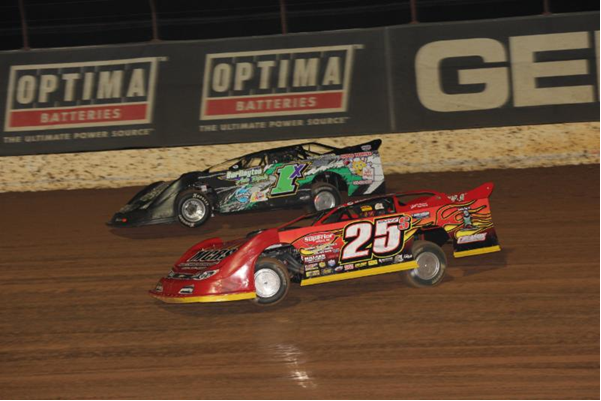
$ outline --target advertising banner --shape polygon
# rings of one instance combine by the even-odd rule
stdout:
[[[0,143],[0,155],[51,153],[149,147],[245,142],[360,134],[389,131],[389,106],[382,96],[386,83],[383,29],[255,38],[67,49],[6,52],[0,55],[0,101],[2,136]]]
[[[0,82],[0,105],[2,136],[0,143],[0,155],[18,154],[53,153],[138,147],[159,146],[160,142],[156,126],[157,91],[163,57],[152,54],[152,47],[144,46],[113,47],[70,49],[0,53],[0,76],[5,78]]]
[[[315,138],[389,131],[389,106],[385,94],[387,82],[384,48],[384,29],[378,29],[226,40],[203,42],[201,47],[197,44],[181,44],[170,56],[170,71],[161,81],[162,93],[170,99],[160,110],[166,116],[160,120],[162,132],[168,133],[170,145],[246,142],[300,138]]]
[[[396,27],[203,41],[167,42],[130,45],[0,52],[0,156],[136,148],[268,141],[384,133],[599,120],[599,13],[586,13],[450,23],[405,25]]]
[[[392,84],[394,103],[393,131],[397,132],[584,121],[594,121],[599,119],[599,13],[576,14],[437,24],[423,24],[389,28],[389,50],[391,57]]]

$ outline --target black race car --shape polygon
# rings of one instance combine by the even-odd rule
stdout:
[[[204,223],[215,213],[227,213],[308,205],[317,210],[325,210],[336,206],[341,202],[340,191],[347,192],[349,196],[381,193],[385,190],[383,170],[378,150],[382,140],[375,140],[360,145],[338,148],[316,143],[309,143],[277,148],[256,152],[216,165],[205,170],[186,173],[176,180],[156,182],[139,191],[107,224],[119,227],[178,222],[190,227],[197,227]]]

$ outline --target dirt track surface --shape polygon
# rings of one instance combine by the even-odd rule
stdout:
[[[487,180],[497,184],[490,204],[503,252],[460,259],[451,258],[448,279],[436,288],[414,289],[402,285],[397,273],[303,288],[293,286],[286,301],[272,308],[260,308],[247,301],[218,304],[164,305],[146,294],[186,248],[208,235],[235,238],[251,230],[283,222],[296,216],[298,210],[216,217],[201,229],[193,230],[175,225],[112,230],[103,224],[137,189],[0,194],[0,299],[0,398],[494,398],[599,398],[599,267],[599,164],[579,167],[389,176],[389,190],[432,189],[453,192],[470,189]]]

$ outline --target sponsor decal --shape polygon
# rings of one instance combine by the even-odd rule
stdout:
[[[179,294],[184,295],[189,295],[193,293],[194,289],[194,285],[189,285],[184,287],[179,290]]]
[[[321,274],[324,275],[328,275],[333,273],[335,271],[332,268],[329,267],[321,269]]]
[[[323,254],[313,254],[315,255],[303,256],[303,261],[306,263],[312,263],[319,262],[325,260],[326,256]]]
[[[393,257],[385,257],[387,258],[383,258],[379,259],[380,263],[384,264],[385,263],[389,263],[393,261]]]
[[[258,175],[262,175],[263,173],[263,168],[259,167],[253,167],[255,168],[233,171],[228,171],[226,174],[225,179],[228,180],[239,180],[245,178],[250,178]]]
[[[454,195],[447,195],[447,197],[450,201],[455,202],[463,202],[465,199],[465,193],[460,193],[462,194]]]
[[[8,90],[4,128],[5,132],[43,130],[61,128],[71,128],[151,123],[158,69],[157,64],[159,57],[49,64],[23,65],[11,66],[8,81]]]
[[[363,158],[365,158],[373,155],[375,153],[371,152],[361,152],[357,153],[351,153],[338,156],[343,159]],[[350,161],[346,161],[345,164],[351,163],[350,162]]]
[[[248,188],[243,187],[238,189],[237,189],[234,195],[238,202],[243,203],[248,203],[250,200],[250,192]]]
[[[322,268],[326,266],[326,263],[324,262],[320,262],[319,265],[320,268]]]
[[[368,266],[373,266],[378,265],[378,260],[372,260],[368,261]]]
[[[344,270],[347,271],[352,270],[356,267],[352,264],[347,264],[345,265],[344,266]]]
[[[327,265],[331,267],[335,266],[338,263],[334,260],[331,259],[327,261]]]
[[[306,244],[310,246],[313,245],[318,245],[330,243],[334,240],[336,236],[334,233],[328,232],[323,232],[321,233],[311,234],[304,237],[303,239],[305,243]]]
[[[411,209],[426,207],[428,207],[428,203],[422,202],[418,203],[416,203],[411,205],[410,208]]]
[[[358,269],[366,266],[367,266],[367,262],[361,262],[359,263],[355,263],[354,267]]]
[[[372,180],[359,180],[351,182],[353,183],[351,184],[355,185],[365,185],[370,184],[374,181]]]
[[[206,56],[200,115],[200,120],[225,119],[287,115],[346,112],[350,90],[354,51],[363,46],[353,45],[332,46],[266,50],[210,54]]]
[[[306,271],[310,270],[314,270],[318,268],[318,264],[316,263],[313,263],[305,265],[305,269]]]
[[[470,213],[469,207],[465,207],[467,208],[462,208],[458,209],[462,212],[463,219],[463,223],[464,229],[471,229],[474,227],[473,224],[472,217]]]
[[[430,216],[430,212],[428,211],[423,211],[425,212],[421,212],[413,214],[412,215],[413,218],[418,219],[429,218]]]
[[[394,257],[394,261],[395,263],[399,263],[403,262],[404,258],[403,255],[399,254]]]
[[[312,271],[306,271],[305,274],[307,278],[312,277],[319,276],[321,274],[319,270],[316,270]]]
[[[213,265],[219,262],[225,258],[236,252],[238,248],[234,247],[235,248],[217,249],[203,249],[199,250],[196,254],[189,258],[186,262],[179,264],[180,267],[185,267],[200,268]]]
[[[486,237],[486,233],[480,233],[478,234],[469,235],[465,236],[462,236],[457,239],[457,244],[462,244],[485,241]]]
[[[194,280],[203,280],[207,279],[211,277],[219,272],[218,268],[217,270],[212,270],[199,272],[193,275],[192,278]]]
[[[260,202],[267,201],[268,199],[266,193],[261,191],[256,191],[251,194],[251,199],[250,197],[251,202]]]
[[[338,266],[334,268],[334,271],[337,272],[341,272],[345,269],[344,268],[343,266]]]

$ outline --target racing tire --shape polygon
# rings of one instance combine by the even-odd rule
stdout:
[[[311,191],[312,195],[311,200],[311,211],[321,211],[331,209],[337,206],[341,203],[341,196],[339,191],[335,186],[325,182],[318,182],[312,185]]]
[[[178,220],[182,225],[193,228],[198,227],[205,223],[212,216],[212,207],[209,198],[204,194],[195,190],[187,190],[178,194],[175,203]]]
[[[288,271],[283,263],[277,259],[268,257],[260,257],[255,264],[255,269],[254,278],[256,297],[253,301],[257,304],[263,306],[274,305],[283,300],[289,291],[290,283],[290,277]]]
[[[404,282],[413,287],[417,288],[434,286],[439,284],[443,279],[446,271],[447,261],[444,251],[437,245],[428,241],[414,241],[412,248],[413,258],[419,263],[417,268],[401,272],[402,277]]]

